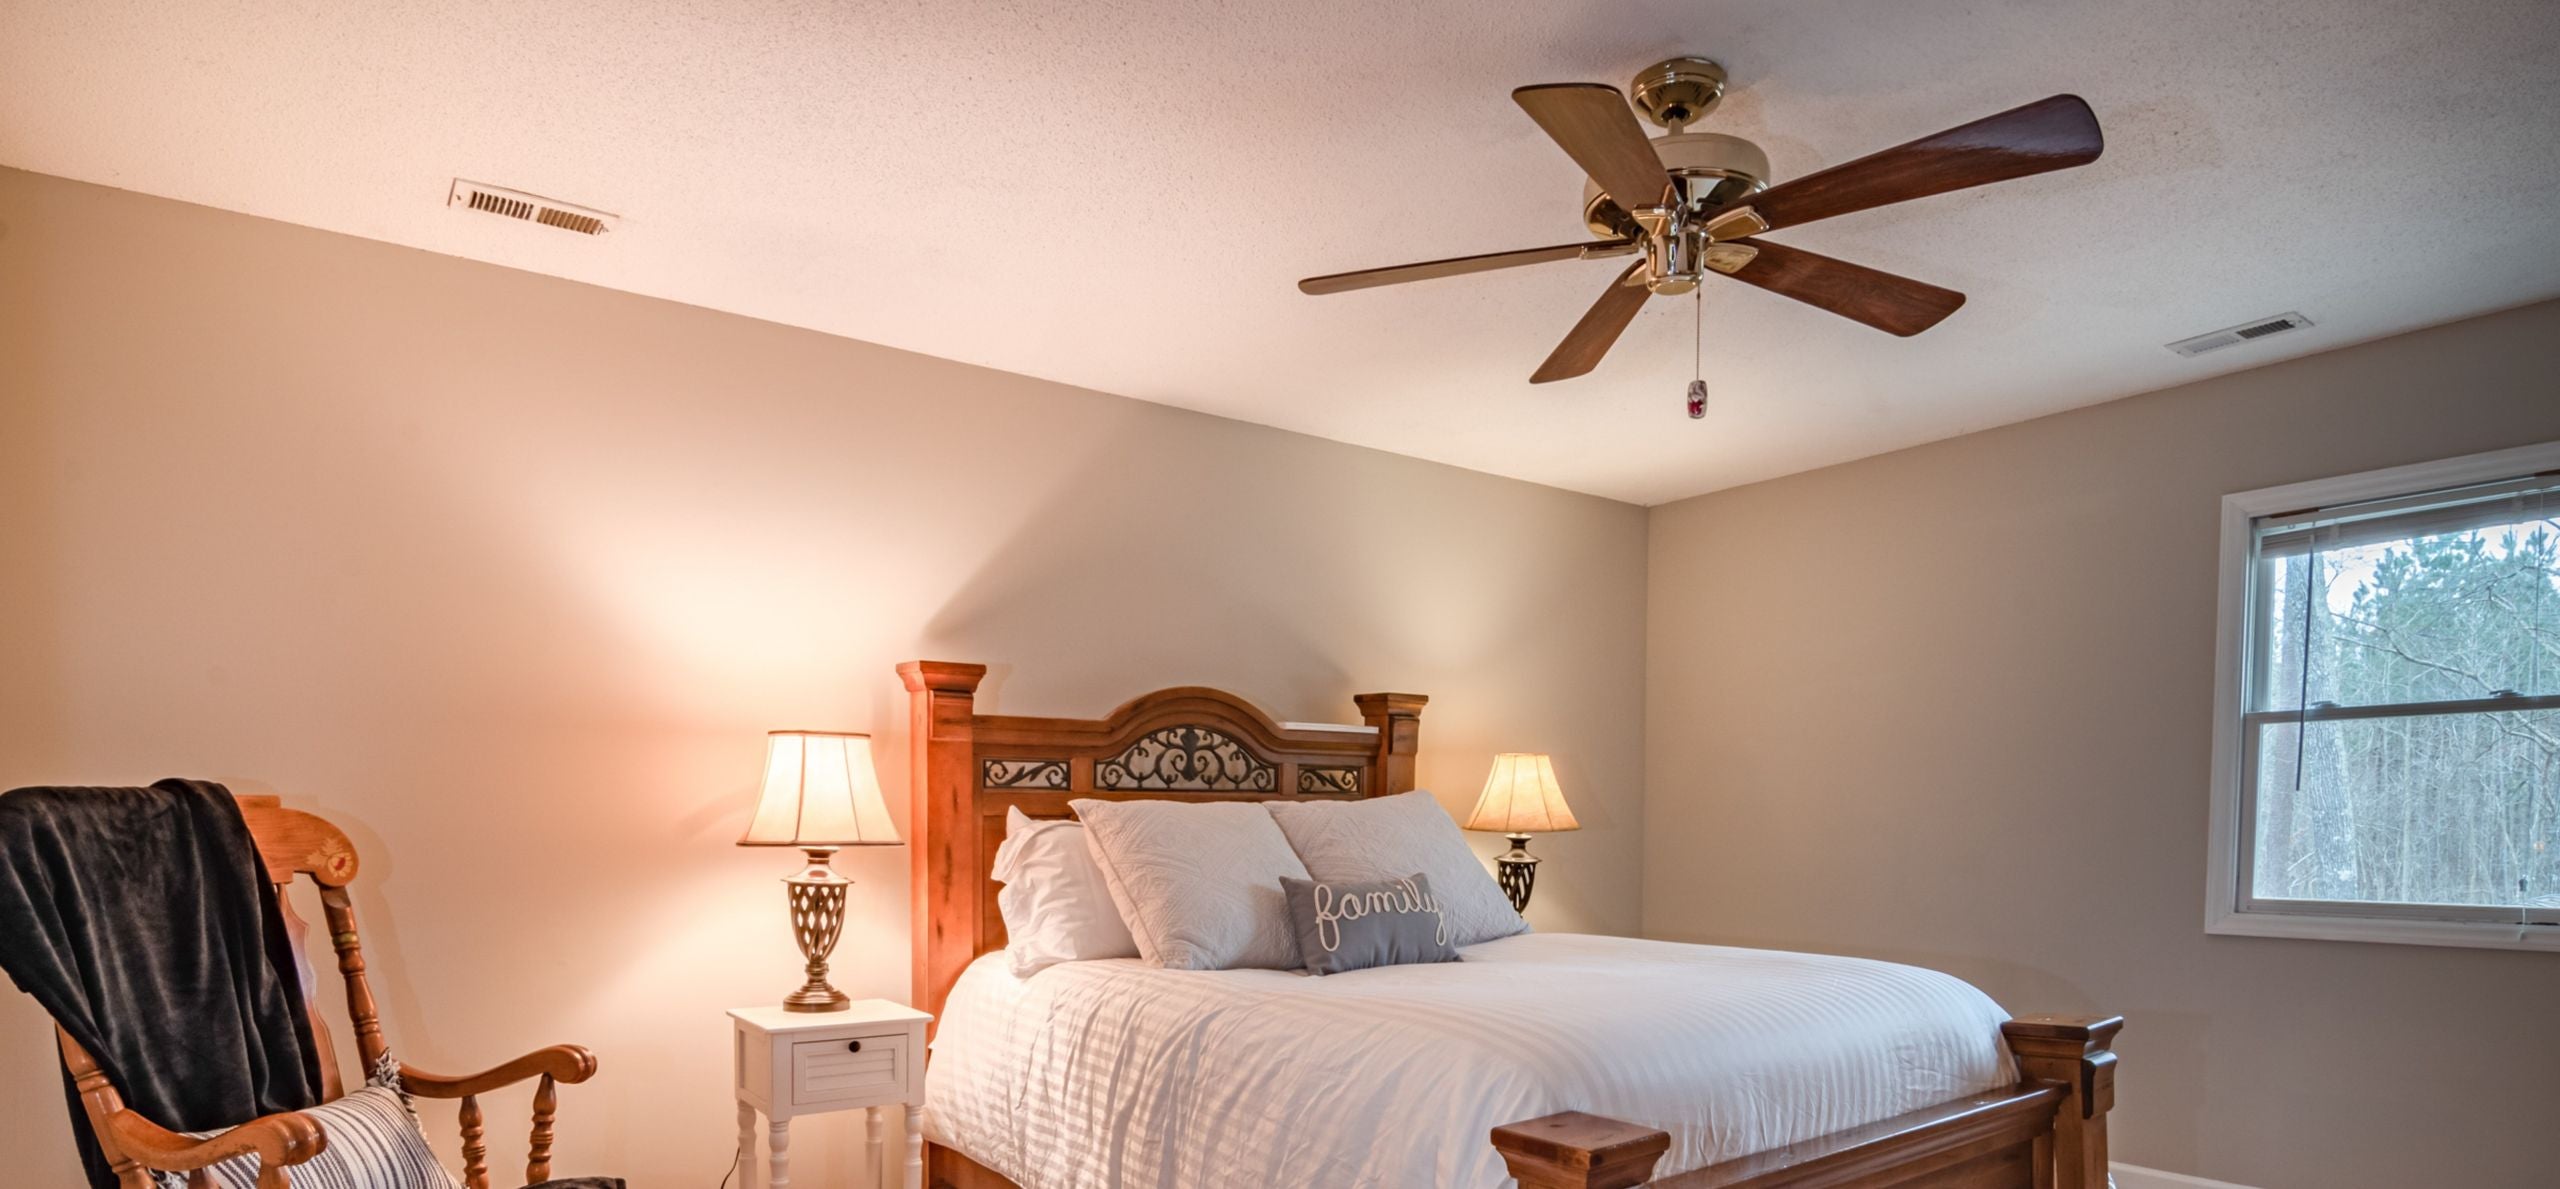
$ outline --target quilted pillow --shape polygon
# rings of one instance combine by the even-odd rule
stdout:
[[[1008,936],[1008,955],[1012,974],[1022,979],[1059,962],[1140,956],[1139,949],[1087,844],[1085,827],[1069,819],[1035,819],[1009,807],[1006,838],[996,852],[991,877],[1003,885],[996,899]]]
[[[1281,880],[1307,974],[1322,976],[1387,965],[1460,961],[1459,952],[1452,946],[1446,920],[1425,876],[1417,874],[1394,880],[1350,882],[1309,881],[1285,878]]]
[[[1302,961],[1278,881],[1309,876],[1269,814],[1253,802],[1112,801],[1079,798],[1070,804],[1086,826],[1087,842],[1143,959],[1158,967],[1204,970],[1247,968],[1297,969]]]
[[[1267,809],[1314,880],[1342,882],[1394,880],[1420,871],[1441,905],[1453,945],[1468,946],[1524,932],[1529,928],[1466,841],[1457,824],[1428,792],[1415,792],[1357,801],[1268,801]]]
[[[460,1189],[457,1181],[434,1159],[396,1076],[397,1064],[386,1057],[363,1088],[302,1112],[319,1123],[327,1138],[323,1152],[287,1172],[294,1189]],[[205,1169],[217,1189],[256,1189],[259,1159],[254,1152],[223,1161]],[[161,1189],[186,1189],[185,1173],[159,1173]]]

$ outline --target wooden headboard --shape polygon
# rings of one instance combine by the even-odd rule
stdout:
[[[1101,719],[1083,720],[977,714],[974,697],[987,667],[977,664],[915,660],[898,666],[911,698],[911,779],[910,838],[913,890],[914,1006],[940,1015],[944,1000],[969,961],[1006,943],[989,868],[1010,807],[1036,817],[1069,817],[1071,798],[1195,800],[1350,799],[1406,792],[1414,788],[1421,694],[1358,694],[1364,726],[1281,724],[1241,697],[1210,688],[1171,688],[1132,699]]]

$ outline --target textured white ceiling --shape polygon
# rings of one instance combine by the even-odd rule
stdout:
[[[2560,59],[2560,3],[2145,0],[2102,2],[1339,2],[1214,5],[1166,0],[869,3],[196,3],[12,0],[0,7],[0,163],[645,293],[1632,501],[1654,503],[2560,294],[2560,128],[2549,80]],[[1623,262],[1580,262],[1314,299],[1292,289],[1300,275],[1574,239],[1581,177],[1506,97],[1520,83],[1625,78],[1680,51],[1721,58],[1737,87],[1706,127],[1757,139],[1784,179],[2060,90],[2090,99],[2110,141],[2096,166],[1799,227],[1772,238],[1967,291],[1971,303],[1934,332],[1902,341],[1740,285],[1710,284],[1706,299],[1710,418],[1684,419],[1691,306],[1657,299],[1592,377],[1533,389],[1524,379]],[[622,213],[620,233],[594,241],[444,208],[457,174]],[[2161,349],[2165,341],[2297,307],[2319,327],[2190,362]]]

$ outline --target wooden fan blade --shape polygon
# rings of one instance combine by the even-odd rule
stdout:
[[[1633,250],[1634,240],[1620,238],[1484,254],[1318,276],[1302,280],[1297,285],[1305,294],[1318,295],[1487,271],[1546,262],[1592,258]]]
[[[1622,208],[1630,212],[1662,204],[1672,181],[1621,92],[1611,87],[1587,82],[1520,87],[1512,93],[1516,102]]]
[[[1628,283],[1644,265],[1638,261],[1619,275],[1530,378],[1533,385],[1581,376],[1593,370],[1652,293],[1645,285]]]
[[[1707,269],[1902,337],[1913,336],[1937,324],[1965,302],[1963,293],[1768,241],[1745,239],[1709,248]],[[1745,248],[1752,250],[1749,259],[1736,265],[1728,263]]]
[[[2081,97],[2058,95],[1771,187],[1739,204],[1756,212],[1764,226],[1748,227],[1749,233],[1786,227],[1889,204],[2085,164],[2100,157],[2104,141],[2093,112]]]

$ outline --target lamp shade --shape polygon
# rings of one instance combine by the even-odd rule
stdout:
[[[898,844],[902,841],[887,811],[873,763],[868,735],[807,731],[771,731],[761,798],[740,846],[831,847]]]
[[[1549,755],[1533,753],[1505,753],[1497,755],[1480,799],[1464,826],[1468,830],[1517,834],[1552,833],[1579,829],[1579,825],[1563,798]]]

